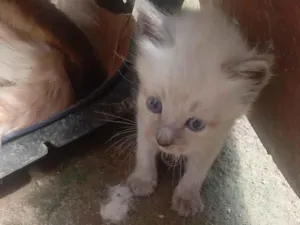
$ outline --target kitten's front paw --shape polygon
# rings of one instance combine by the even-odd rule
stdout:
[[[192,216],[199,212],[202,212],[204,207],[199,191],[186,191],[176,188],[175,192],[172,199],[172,209],[176,211],[177,211],[180,216],[186,216],[184,217]]]
[[[156,178],[152,178],[148,176],[142,176],[135,173],[132,173],[127,180],[127,183],[133,192],[135,196],[148,196],[153,193],[155,188],[157,184]]]

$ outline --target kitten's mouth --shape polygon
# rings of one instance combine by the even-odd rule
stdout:
[[[173,155],[177,157],[177,156],[179,157],[183,155],[184,155],[184,150],[183,152],[181,147],[180,149],[177,145],[170,145],[165,147],[160,145],[160,144],[157,143],[156,139],[153,140],[157,147],[159,151],[163,152],[164,153]]]
[[[170,147],[166,148],[158,145],[158,149],[162,152],[168,154],[173,155],[177,157],[177,156],[179,157],[183,155],[183,152],[174,147]]]
[[[180,166],[185,164],[186,160],[187,159],[183,156],[177,156],[170,154],[169,154],[162,152],[160,155],[161,159],[165,164],[166,162],[166,165],[173,167],[180,165]]]

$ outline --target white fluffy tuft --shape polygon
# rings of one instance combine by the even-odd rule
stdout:
[[[109,201],[104,204],[101,204],[100,214],[103,219],[104,220],[111,223],[116,224],[120,223],[121,222],[125,219],[133,204],[133,195],[129,187],[128,186],[119,184],[111,188],[109,194]]]

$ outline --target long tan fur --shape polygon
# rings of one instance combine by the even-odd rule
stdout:
[[[22,128],[45,119],[66,108],[72,101],[73,96],[71,84],[65,71],[63,57],[61,53],[44,44],[29,39],[25,39],[10,27],[3,23],[0,23],[0,138],[6,133],[13,130]]]
[[[105,79],[101,74],[91,75],[85,73],[89,71],[99,67],[99,54],[103,45],[100,40],[103,40],[103,35],[100,17],[101,14],[97,5],[93,0],[26,0],[16,0],[12,1],[6,0],[0,0],[0,125],[0,139],[4,134],[16,129],[22,128],[45,119],[61,111],[74,102],[75,95],[79,98],[78,90],[89,88]],[[80,73],[67,74],[64,67],[71,62],[77,64]]]

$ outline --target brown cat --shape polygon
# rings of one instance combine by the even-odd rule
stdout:
[[[86,96],[90,90],[100,85],[105,79],[101,70],[93,48],[86,36],[67,16],[59,10],[49,0],[0,0],[0,137],[9,131],[27,126],[47,118],[64,109],[71,104],[77,99]],[[69,77],[67,71],[71,72]]]

